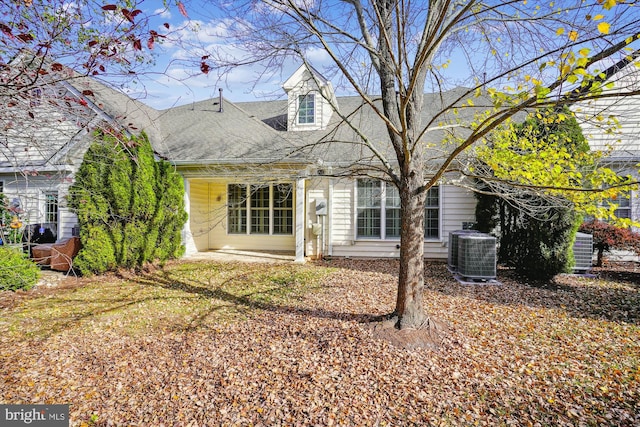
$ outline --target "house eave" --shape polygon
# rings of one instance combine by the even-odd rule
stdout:
[[[73,173],[74,169],[72,165],[49,165],[45,166],[37,165],[32,166],[30,165],[25,165],[18,168],[13,166],[5,167],[0,167],[0,174],[19,174],[21,175],[28,171],[28,172],[41,174],[42,173]]]
[[[262,166],[266,165],[270,166],[279,165],[277,166],[286,165],[306,165],[310,163],[308,160],[291,160],[283,161],[282,159],[264,158],[244,159],[233,158],[229,159],[210,159],[188,160],[170,160],[171,164],[177,167],[187,167],[191,166],[195,167],[218,166],[232,165],[255,166]]]

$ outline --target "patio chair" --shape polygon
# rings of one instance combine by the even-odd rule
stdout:
[[[77,237],[73,237],[51,244],[43,244],[32,246],[32,257],[37,264],[43,266],[48,266],[53,270],[67,272],[71,270],[73,263],[73,259],[77,254],[81,247],[80,239]]]

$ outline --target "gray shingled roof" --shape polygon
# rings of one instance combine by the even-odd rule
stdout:
[[[120,90],[107,84],[98,81],[92,78],[85,77],[68,81],[81,92],[89,89],[94,95],[87,95],[86,98],[94,103],[97,107],[103,111],[127,130],[134,134],[144,131],[152,140],[160,138],[160,129],[157,123],[158,111],[135,99],[133,99]]]
[[[371,151],[362,145],[353,143],[361,140],[356,133],[339,115],[334,113],[330,122],[326,129],[317,131],[286,131],[287,100],[280,101],[254,102],[244,102],[236,104],[251,116],[262,121],[290,138],[297,147],[305,147],[298,152],[312,162],[338,163],[347,164],[354,161],[360,164],[367,163],[371,156]],[[385,154],[388,159],[396,158],[389,143],[389,136],[385,125],[369,105],[363,105],[362,98],[357,96],[336,98],[340,112],[344,116],[366,136],[378,150]],[[441,94],[425,94],[422,122],[424,126],[446,106],[454,104],[465,105],[468,96],[464,96],[469,90],[465,88],[458,88]],[[461,117],[468,118],[483,108],[479,105],[474,107],[461,108],[457,118],[451,113],[436,119],[435,123],[453,123]],[[423,138],[427,143],[432,142],[437,148],[430,148],[432,156],[436,150],[448,151],[442,144],[446,131],[438,130],[427,133]],[[482,99],[474,99],[476,106]]]
[[[366,147],[353,143],[359,140],[358,135],[335,113],[326,129],[315,131],[286,131],[287,101],[244,102],[235,104],[225,99],[221,110],[219,97],[159,111],[129,97],[121,91],[90,78],[79,78],[69,81],[78,93],[105,113],[104,120],[114,120],[134,133],[145,131],[157,153],[178,165],[193,166],[275,162],[344,164],[355,162],[363,166],[375,161]],[[372,143],[390,159],[394,159],[385,124],[359,96],[337,98],[340,112],[361,130]],[[29,159],[30,163],[41,164],[54,161],[69,162],[69,155],[81,156],[89,138],[84,136],[72,143],[75,130],[61,127],[58,131],[62,136],[47,146],[47,152],[39,153],[38,159]],[[439,95],[425,95],[424,124],[441,110],[441,104],[451,104],[468,91],[462,88]],[[440,145],[445,135],[441,130],[427,134],[428,140]],[[443,117],[440,121],[453,121],[453,117]],[[472,114],[468,108],[466,114]]]
[[[117,89],[87,77],[77,77],[43,86],[43,97],[38,106],[14,107],[22,110],[10,112],[16,116],[19,127],[3,130],[1,137],[5,143],[0,145],[0,167],[6,172],[16,169],[22,170],[26,168],[59,170],[61,168],[70,168],[72,164],[81,161],[92,137],[84,124],[104,120],[126,128],[133,133],[137,133],[144,129],[153,140],[159,138],[159,130],[155,122],[158,112],[142,103],[132,99]],[[52,95],[62,89],[77,99],[82,99],[88,104],[84,107],[65,97]],[[74,111],[78,111],[78,115],[74,117]],[[34,116],[30,120],[29,113]]]
[[[154,150],[177,164],[191,164],[195,165],[229,163],[257,163],[281,159],[292,152],[293,144],[287,137],[255,118],[250,117],[247,113],[232,103],[224,100],[222,111],[217,99],[212,99],[161,111],[157,120],[162,131],[162,137],[154,142]],[[288,159],[296,162],[296,155]]]

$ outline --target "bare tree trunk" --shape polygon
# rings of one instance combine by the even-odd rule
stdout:
[[[601,267],[603,264],[603,255],[605,250],[604,246],[600,245],[598,245],[596,246],[597,250],[597,258],[596,265],[597,267]]]
[[[397,317],[396,327],[401,329],[408,328],[418,328],[424,325],[427,318],[423,304],[424,274],[424,207],[426,192],[419,190],[423,183],[423,173],[420,167],[409,171],[408,176],[402,176],[400,189],[401,207],[402,214],[401,223],[401,240],[399,278],[398,290],[395,313]]]

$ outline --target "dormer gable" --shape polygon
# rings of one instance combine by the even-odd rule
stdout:
[[[321,130],[326,128],[334,111],[333,106],[337,106],[335,95],[331,83],[312,67],[307,64],[303,64],[284,82],[283,87],[288,96],[287,115],[287,131]]]

